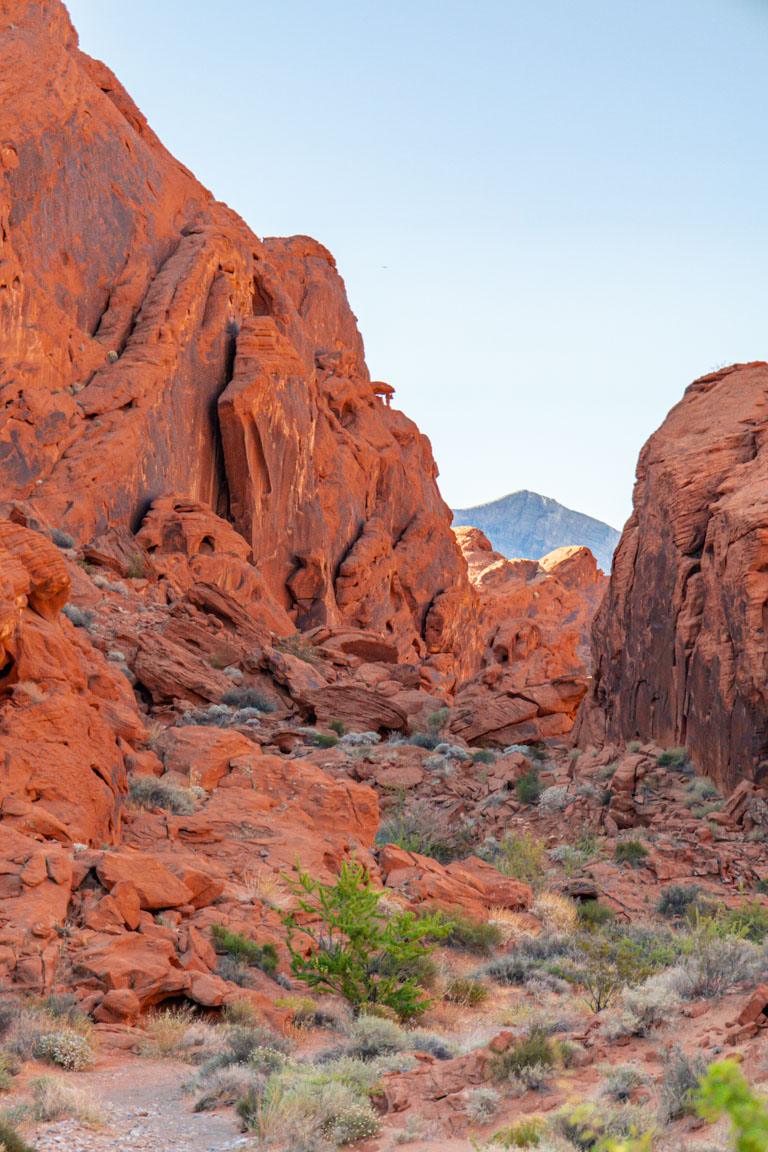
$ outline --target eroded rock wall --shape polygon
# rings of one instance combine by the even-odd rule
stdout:
[[[79,52],[75,33],[59,0],[1,0],[0,11],[6,20],[0,46],[0,492],[5,499],[33,502],[41,518],[87,543],[113,525],[137,529],[151,502],[172,495],[204,503],[236,526],[277,602],[301,628],[341,622],[375,629],[395,639],[403,654],[456,660],[463,675],[476,666],[477,648],[466,622],[474,601],[440,496],[429,442],[403,414],[387,406],[371,384],[358,329],[332,256],[306,236],[262,242],[166,151],[110,70]]]
[[[695,381],[640,453],[631,515],[616,552],[608,594],[596,616],[593,629],[594,682],[579,719],[579,740],[652,738],[663,746],[687,746],[698,768],[728,787],[742,778],[763,779],[768,766],[768,364],[761,362],[729,367]]]

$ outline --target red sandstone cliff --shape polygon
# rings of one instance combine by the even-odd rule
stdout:
[[[596,616],[593,630],[594,684],[579,720],[579,738],[654,739],[664,746],[686,745],[699,768],[729,786],[742,777],[763,778],[768,770],[768,483],[768,365],[760,362],[726,368],[695,381],[643,449],[638,464],[633,510],[616,552],[608,594]]]
[[[233,212],[214,198],[165,150],[110,70],[79,52],[75,33],[60,0],[0,0],[5,25],[0,42],[0,496],[7,501],[31,501],[38,517],[86,543],[113,524],[137,530],[151,501],[171,494],[205,503],[235,524],[272,595],[300,627],[343,622],[391,635],[403,654],[455,658],[465,674],[475,666],[471,592],[437,483],[429,442],[412,423],[373,392],[361,340],[333,259],[319,243],[304,237],[261,242]]]

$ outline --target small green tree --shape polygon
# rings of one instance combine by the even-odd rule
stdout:
[[[324,885],[297,866],[298,879],[290,883],[298,902],[298,908],[282,915],[293,974],[313,988],[320,988],[342,995],[358,1011],[369,1003],[392,1009],[401,1021],[421,1014],[432,1001],[425,995],[420,976],[424,960],[433,950],[433,941],[443,938],[451,928],[437,913],[418,918],[406,910],[387,917],[379,907],[382,893],[374,889],[365,868],[354,861],[345,861],[334,885]],[[309,956],[294,945],[299,933],[309,938],[313,946]]]
[[[578,944],[578,961],[574,964],[564,968],[561,974],[567,979],[580,985],[588,1007],[595,1013],[599,1013],[612,1004],[625,987],[643,982],[653,972],[654,967],[639,944],[629,938],[606,929],[596,929],[579,937]]]
[[[709,1121],[715,1121],[725,1114],[730,1118],[733,1128],[734,1152],[764,1152],[768,1145],[768,1109],[765,1102],[753,1092],[736,1062],[732,1060],[726,1060],[710,1066],[702,1079],[698,1109],[701,1115]]]

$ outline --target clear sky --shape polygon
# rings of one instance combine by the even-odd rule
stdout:
[[[727,362],[768,359],[765,285],[768,272],[768,0],[228,0],[68,0],[84,50],[108,62],[166,144],[220,198],[232,205],[260,235],[311,234],[333,250],[363,332],[371,374],[396,386],[396,402],[431,437],[446,501],[464,507],[527,487],[620,527],[629,512],[637,451],[693,378]]]

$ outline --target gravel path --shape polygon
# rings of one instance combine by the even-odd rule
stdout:
[[[93,1129],[70,1119],[38,1126],[29,1142],[40,1152],[142,1152],[248,1152],[255,1147],[252,1137],[243,1136],[238,1130],[231,1113],[192,1113],[192,1096],[181,1091],[181,1085],[191,1074],[190,1067],[167,1062],[133,1060],[128,1063],[103,1064],[91,1072],[66,1076],[67,1082],[86,1092],[92,1103],[103,1113],[105,1124]]]

